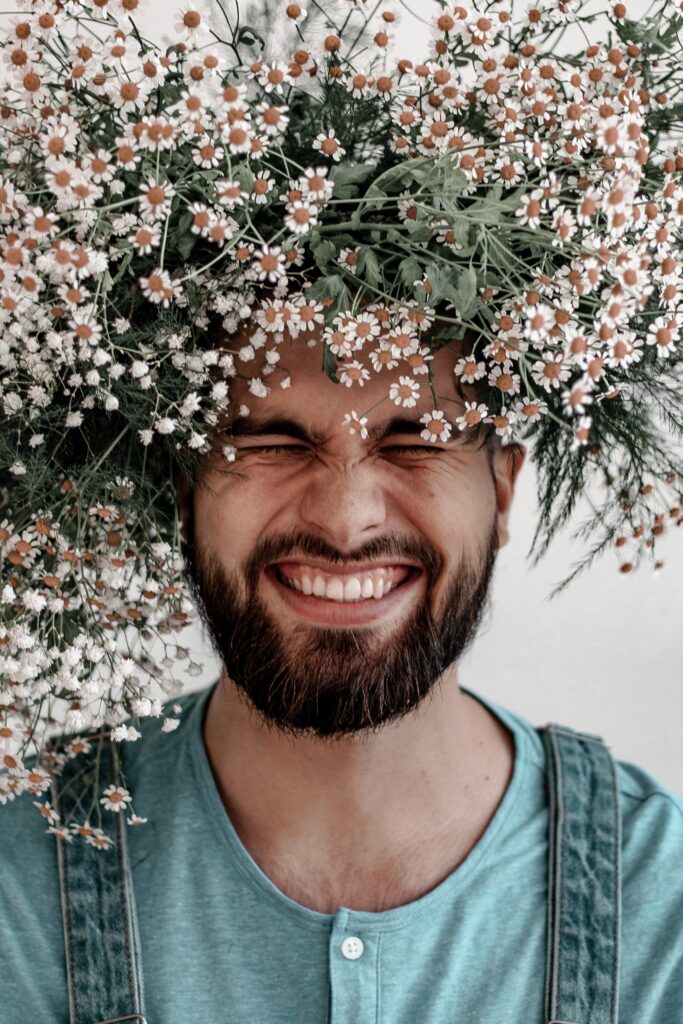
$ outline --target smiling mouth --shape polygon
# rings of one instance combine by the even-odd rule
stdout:
[[[416,566],[398,564],[360,571],[354,574],[347,571],[337,574],[324,571],[315,566],[292,562],[281,562],[268,566],[266,572],[287,588],[302,595],[326,602],[340,604],[357,604],[380,601],[390,593],[401,588],[422,571]]]

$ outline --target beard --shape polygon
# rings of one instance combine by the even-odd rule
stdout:
[[[433,589],[443,570],[443,560],[437,549],[423,540],[398,537],[379,538],[350,555],[342,555],[319,538],[294,531],[265,539],[253,550],[242,575],[227,572],[197,541],[192,520],[188,525],[186,552],[188,575],[197,606],[229,678],[239,694],[268,727],[293,736],[307,734],[326,740],[350,734],[370,733],[416,709],[435,688],[444,671],[461,657],[475,636],[487,603],[498,548],[496,522],[483,542],[451,572],[439,615],[432,611]],[[423,567],[427,585],[422,599],[404,623],[385,636],[381,627],[352,628],[317,628],[302,624],[283,631],[257,593],[263,569],[274,561],[295,557],[303,561],[307,556],[342,565],[378,559],[415,560]]]

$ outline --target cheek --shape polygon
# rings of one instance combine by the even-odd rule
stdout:
[[[474,470],[440,463],[396,474],[391,481],[386,481],[392,493],[409,503],[428,503],[442,514],[444,510],[448,510],[459,519],[478,519],[491,508],[493,501],[493,489],[490,475]]]
[[[284,475],[275,472],[255,475],[245,473],[238,477],[213,476],[206,481],[206,486],[195,498],[195,527],[205,551],[211,552],[225,566],[244,563],[260,539],[268,533],[272,522],[292,500],[294,488],[284,480]]]
[[[415,527],[439,549],[450,564],[457,563],[464,557],[471,557],[476,549],[486,543],[496,511],[495,491],[489,471],[455,473],[445,467],[435,467],[421,473],[412,473],[409,480],[403,480],[393,490],[396,507],[411,520]]]

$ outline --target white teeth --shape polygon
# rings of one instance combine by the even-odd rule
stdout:
[[[357,577],[352,577],[344,583],[344,601],[357,601],[360,596],[360,582]]]
[[[299,592],[336,602],[347,602],[351,603],[372,598],[379,600],[391,591],[396,585],[382,572],[380,575],[351,576],[347,577],[331,576],[326,579],[321,575],[317,575],[312,579],[308,574],[302,574],[300,579],[292,577],[281,577],[288,585]]]
[[[326,592],[326,585],[324,580],[322,576],[316,576],[313,582],[312,590],[313,594],[318,597],[324,597]]]
[[[360,579],[357,577],[352,577],[346,580],[343,587],[343,595],[345,601],[357,601],[361,596],[362,589]]]

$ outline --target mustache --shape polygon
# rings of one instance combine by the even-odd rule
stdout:
[[[245,577],[250,587],[256,587],[261,570],[271,563],[289,558],[316,558],[341,567],[364,561],[394,558],[398,561],[407,560],[418,562],[425,570],[429,583],[433,583],[442,571],[444,560],[439,551],[425,540],[397,534],[393,534],[375,538],[350,552],[341,552],[322,538],[294,529],[263,538],[255,547],[245,567]]]

